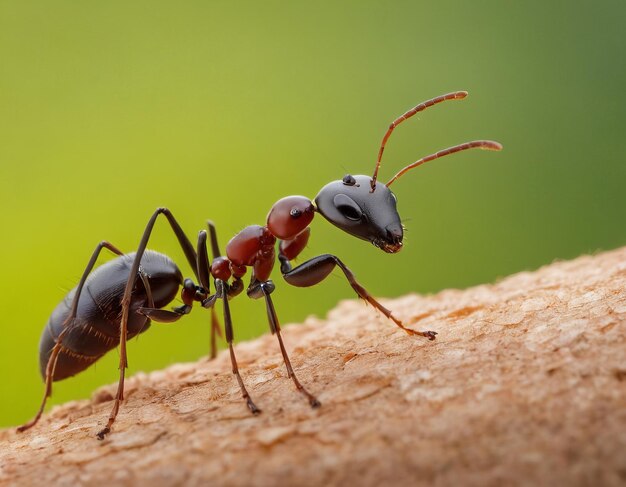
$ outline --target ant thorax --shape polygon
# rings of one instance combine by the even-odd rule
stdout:
[[[311,200],[303,196],[288,196],[275,203],[268,214],[266,226],[252,225],[246,227],[229,241],[226,247],[226,254],[230,264],[230,271],[235,277],[240,278],[245,274],[245,267],[254,267],[254,277],[259,281],[263,282],[269,279],[275,260],[275,240],[280,239],[280,252],[290,260],[296,257],[305,247],[310,233],[309,225],[315,215],[315,208]]]

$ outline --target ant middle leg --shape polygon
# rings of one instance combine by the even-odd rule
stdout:
[[[253,281],[248,289],[248,295],[255,300],[263,296],[265,300],[269,326],[272,333],[276,335],[279,343],[279,345],[287,371],[288,377],[292,379],[298,391],[306,397],[311,407],[316,408],[321,406],[320,401],[305,388],[300,382],[296,376],[294,371],[282,338],[280,325],[273,302],[270,295],[274,291],[275,287],[271,281],[261,282],[257,281]]]
[[[219,320],[216,312],[214,306],[211,310],[211,335],[210,342],[211,346],[210,353],[210,359],[214,359],[217,355],[217,337],[223,338]]]
[[[161,323],[173,323],[179,320],[183,316],[190,313],[192,309],[193,302],[197,301],[201,302],[207,299],[210,286],[210,263],[207,251],[207,235],[206,231],[201,231],[198,236],[196,251],[196,262],[193,267],[194,272],[199,281],[199,286],[195,285],[191,279],[185,279],[183,286],[183,291],[182,296],[184,305],[167,310],[155,308],[153,306],[141,308],[137,311],[152,320]],[[216,358],[217,353],[217,336],[222,336],[217,316],[214,307],[211,307],[211,320],[210,359]],[[219,253],[217,245],[217,239],[214,226],[209,222],[209,228],[211,232],[211,241],[213,250],[217,257]]]
[[[215,358],[217,354],[217,348],[216,343],[217,337],[223,338],[221,327],[216,313],[214,308],[212,308],[211,323],[211,358]],[[214,260],[222,256],[219,245],[217,235],[215,224],[210,220],[207,221],[207,226],[209,230],[211,248]]]
[[[209,261],[207,249],[207,231],[199,231],[197,247],[197,273],[199,277],[200,283],[205,289],[209,289],[209,281],[212,277],[210,271],[211,265]],[[217,337],[222,338],[222,334],[220,324],[215,310],[212,306],[211,311],[210,353],[210,359],[214,359],[217,355]],[[221,257],[217,237],[215,226],[210,220],[207,224],[210,234],[210,240],[214,260]]]
[[[234,335],[228,299],[229,295],[228,286],[223,280],[215,279],[216,289],[216,293],[202,302],[202,306],[206,308],[213,308],[217,299],[221,299],[223,304],[223,315],[225,331],[225,337],[228,344],[232,367],[232,372],[235,376],[240,387],[242,395],[250,412],[255,415],[261,413],[261,410],[256,406],[246,388],[240,373],[233,345]]]

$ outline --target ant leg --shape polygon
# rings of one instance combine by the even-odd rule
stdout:
[[[201,285],[208,290],[209,282],[211,277],[210,270],[210,266],[207,249],[207,232],[203,230],[199,232],[197,248],[198,261],[198,273]],[[222,336],[219,322],[214,308],[211,308],[211,321],[210,344],[210,359],[214,359],[217,355],[217,335]],[[220,257],[220,253],[217,241],[216,231],[213,223],[209,221],[207,224],[209,229],[213,254],[214,259]]]
[[[48,359],[45,376],[45,389],[43,399],[40,407],[37,413],[33,419],[27,423],[17,428],[17,432],[23,432],[35,425],[38,421],[43,413],[48,397],[50,397],[52,390],[52,383],[54,380],[54,374],[57,362],[58,356],[62,348],[62,340],[69,331],[76,316],[79,301],[81,293],[88,276],[94,267],[102,249],[105,248],[118,255],[125,255],[120,250],[107,241],[102,241],[96,247],[82,275],[76,290],[69,313],[63,324],[63,328],[60,334],[56,337],[55,344]]]
[[[191,280],[186,280],[185,285],[189,292],[190,299],[195,294],[194,300],[202,300],[197,297],[199,291],[206,297],[204,291],[210,289],[210,266],[206,249],[206,231],[201,231],[199,235],[197,247],[197,257],[196,274],[199,278],[202,289],[195,286]],[[138,312],[152,320],[161,323],[172,323],[177,321],[183,316],[190,313],[192,309],[191,304],[185,304],[170,310],[157,309],[152,306],[139,308]],[[215,311],[212,307],[211,316],[211,350],[210,355],[211,359],[216,357],[217,353],[216,338],[217,335],[222,336],[217,316]],[[211,231],[211,238],[214,251],[217,249],[215,230],[212,224],[208,224]],[[147,296],[150,303],[152,298]]]
[[[341,269],[352,287],[360,297],[377,309],[409,335],[414,335],[423,336],[431,340],[435,340],[437,332],[431,331],[418,331],[412,330],[404,326],[402,322],[394,316],[392,312],[381,304],[369,294],[367,290],[358,283],[354,275],[339,258],[331,254],[324,254],[313,258],[290,270],[283,272],[284,279],[290,284],[297,287],[309,287],[317,284],[327,277],[337,265]],[[281,268],[288,269],[284,262],[284,255],[281,259]]]
[[[125,370],[128,366],[126,345],[128,320],[130,308],[132,292],[139,272],[141,260],[145,251],[155,223],[158,216],[162,214],[166,217],[172,229],[175,234],[193,272],[197,275],[197,257],[193,246],[168,208],[159,207],[153,214],[146,225],[132,264],[121,301],[122,311],[120,322],[120,344],[119,377],[118,386],[113,406],[106,426],[96,434],[99,440],[103,440],[110,431],[118,413],[123,396],[125,374]]]
[[[217,355],[217,337],[223,338],[222,332],[217,314],[214,308],[211,308],[211,342],[210,359],[214,359]]]
[[[184,304],[180,306],[172,308],[172,310],[166,310],[154,307],[154,303],[148,281],[140,269],[140,276],[144,282],[144,286],[146,289],[148,307],[141,307],[136,311],[149,319],[161,323],[172,323],[177,321],[183,316],[190,313],[192,309],[192,304],[194,300],[199,301],[207,297],[203,289],[195,285],[191,279],[185,279],[183,286],[182,296]]]
[[[253,402],[245,386],[239,371],[233,345],[234,334],[228,299],[228,295],[227,284],[216,278],[216,294],[208,298],[201,303],[204,308],[213,307],[217,299],[221,299],[223,303],[223,310],[225,329],[225,336],[228,344],[232,366],[232,372],[235,375],[241,390],[243,398],[246,402],[248,409],[255,415],[260,413],[261,411]]]
[[[287,369],[288,377],[292,379],[296,387],[308,400],[312,408],[317,408],[322,405],[317,398],[307,391],[297,378],[294,371],[282,339],[280,325],[270,293],[275,289],[273,283],[264,282],[257,284],[265,298],[268,321],[272,334],[276,334],[285,365]],[[250,289],[251,297],[254,297],[254,288]]]
[[[156,308],[142,307],[138,309],[138,313],[142,314],[151,320],[160,323],[173,323],[179,320],[183,316],[187,314],[191,311],[191,306],[184,305],[170,310],[165,310]]]
[[[46,369],[45,386],[45,390],[42,402],[37,413],[33,419],[17,428],[17,432],[22,432],[27,430],[34,426],[39,420],[43,413],[48,397],[50,397],[52,392],[52,385],[54,373],[56,366],[58,355],[62,347],[61,341],[70,329],[67,325],[59,335],[47,363]]]
[[[217,354],[217,349],[216,342],[217,336],[223,338],[219,320],[214,309],[212,309],[211,322],[211,359],[215,358]],[[211,220],[207,220],[207,225],[209,232],[212,253],[214,259],[222,256],[219,246],[215,225]],[[228,295],[231,295],[230,291]]]
[[[222,256],[219,247],[216,230],[215,223],[210,220],[207,221],[207,226],[209,230],[211,245],[213,256],[214,259]]]

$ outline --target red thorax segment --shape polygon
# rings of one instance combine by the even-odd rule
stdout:
[[[211,274],[216,278],[227,280],[232,274],[238,279],[245,274],[246,266],[252,266],[254,270],[254,277],[263,283],[269,279],[275,260],[275,244],[277,238],[281,239],[280,248],[281,253],[291,260],[297,256],[306,246],[310,233],[309,225],[315,215],[315,208],[311,200],[303,196],[290,196],[281,199],[272,206],[267,218],[267,226],[252,225],[245,228],[231,239],[226,247],[226,253],[227,259],[221,258],[215,259],[211,267]]]
[[[267,226],[270,232],[279,239],[286,240],[292,240],[307,228],[313,219],[315,212],[315,208],[309,199],[303,196],[289,196],[279,200],[274,204],[269,213],[267,219]]]
[[[245,228],[231,239],[226,247],[226,254],[231,263],[230,268],[235,276],[242,275],[242,266],[254,266],[255,278],[261,281],[268,281],[275,259],[274,246],[277,238],[269,231],[267,227],[262,227],[258,225],[252,225]]]

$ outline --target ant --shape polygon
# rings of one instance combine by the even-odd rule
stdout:
[[[331,254],[319,255],[293,268],[291,263],[305,248],[310,236],[310,225],[316,213],[350,235],[369,242],[386,253],[396,253],[402,249],[404,229],[396,208],[397,199],[388,187],[411,169],[443,156],[474,148],[501,151],[500,143],[486,140],[471,141],[428,155],[405,167],[385,184],[376,181],[386,143],[395,128],[413,115],[441,102],[466,98],[467,92],[459,91],[433,98],[417,105],[392,122],[383,137],[373,175],[347,175],[322,187],[314,202],[303,196],[290,196],[280,199],[270,209],[265,226],[253,225],[246,227],[229,241],[224,255],[220,252],[215,226],[208,221],[208,231],[200,231],[195,248],[168,208],[158,208],[148,221],[136,252],[125,254],[107,241],[100,242],[94,251],[76,288],[70,291],[52,313],[40,341],[40,371],[45,381],[44,398],[36,416],[17,430],[24,431],[35,425],[41,416],[54,382],[74,375],[84,370],[116,346],[120,347],[119,376],[118,388],[107,424],[96,436],[102,440],[109,433],[118,413],[123,396],[127,357],[126,344],[129,339],[147,330],[151,322],[172,323],[191,312],[194,301],[211,310],[211,356],[215,357],[215,338],[220,329],[214,306],[217,300],[222,300],[224,328],[234,374],[250,413],[260,413],[247,390],[239,371],[233,345],[234,334],[228,299],[241,293],[244,287],[242,279],[248,267],[252,268],[251,279],[246,292],[251,299],[264,299],[270,330],[277,337],[288,376],[314,409],[322,405],[300,382],[295,374],[282,339],[280,325],[271,296],[275,286],[270,277],[276,258],[276,246],[281,275],[289,285],[306,288],[320,283],[338,266],[355,292],[408,334],[435,340],[437,332],[411,330],[358,283],[354,275],[339,258]],[[160,214],[166,217],[198,282],[183,278],[178,266],[164,254],[146,249],[155,223]],[[93,270],[98,256],[104,247],[119,256]],[[162,309],[174,300],[180,287],[183,305],[168,310]],[[209,238],[214,260],[208,259],[207,242]],[[215,292],[211,294],[210,280],[214,282]]]

